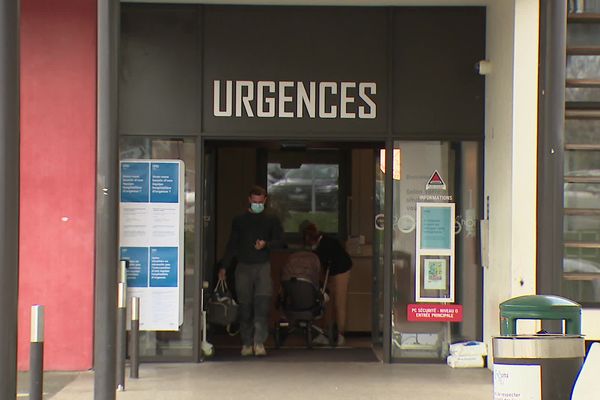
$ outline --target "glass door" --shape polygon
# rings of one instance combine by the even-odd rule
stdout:
[[[482,298],[481,269],[477,255],[478,233],[476,228],[480,213],[481,168],[479,144],[474,142],[423,141],[419,142],[395,141],[393,159],[392,250],[391,315],[391,360],[444,359],[448,353],[448,345],[457,341],[482,339]]]
[[[194,243],[196,236],[196,208],[195,204],[196,188],[196,141],[192,138],[167,138],[132,136],[120,136],[120,160],[141,161],[167,161],[182,160],[184,168],[183,197],[179,200],[184,208],[182,225],[183,241],[183,267],[182,284],[178,288],[183,299],[179,326],[166,330],[142,327],[140,335],[140,354],[142,360],[159,361],[194,361],[196,323],[195,298],[195,289],[198,281],[197,266],[197,251]],[[142,312],[142,319],[147,318],[156,326],[173,313],[172,302],[165,301],[164,288],[152,281],[162,279],[168,266],[172,268],[173,261],[156,260],[158,256],[154,256],[147,262],[141,257],[133,262],[130,258],[130,272],[128,272],[128,283],[137,276],[136,288],[146,290],[147,313]],[[170,228],[169,221],[164,215],[157,212],[148,223],[144,218],[143,211],[137,210],[138,215],[129,216],[129,229],[139,236],[148,235],[150,231],[156,238],[166,234]],[[156,209],[161,209],[161,203],[157,203]]]

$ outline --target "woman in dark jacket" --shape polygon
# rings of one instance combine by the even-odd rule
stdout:
[[[303,236],[305,245],[310,246],[319,258],[323,269],[329,268],[329,277],[328,286],[333,304],[333,308],[338,330],[337,344],[342,345],[345,341],[344,337],[347,311],[347,299],[348,287],[352,262],[351,258],[337,239],[328,236],[319,231],[317,227],[314,223],[308,223],[303,230]]]

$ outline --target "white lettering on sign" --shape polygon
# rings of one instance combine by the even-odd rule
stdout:
[[[292,118],[303,118],[305,114],[310,118],[333,119],[337,118],[348,119],[375,119],[377,115],[377,107],[374,97],[377,93],[377,84],[373,82],[310,82],[278,81],[255,81],[241,80],[237,81],[227,80],[213,80],[213,116],[218,117],[225,117]]]

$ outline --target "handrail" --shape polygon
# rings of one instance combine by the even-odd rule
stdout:
[[[573,176],[565,175],[564,178],[564,182],[567,183],[600,183],[600,176]]]
[[[563,273],[563,278],[567,280],[576,281],[583,281],[600,280],[600,273]]]
[[[565,112],[565,118],[570,119],[600,119],[600,109],[566,109]]]
[[[590,249],[600,249],[600,243],[594,242],[564,242],[564,247],[569,248]]]
[[[585,12],[583,13],[569,13],[567,19],[568,23],[600,23],[600,13],[595,13]]]
[[[600,88],[600,79],[567,79],[566,82],[566,86],[568,87],[581,88]]]
[[[563,214],[565,215],[576,216],[594,216],[599,215],[600,217],[600,208],[598,209],[582,208],[564,208],[563,210]]]
[[[567,47],[566,51],[567,55],[600,55],[600,46],[574,46],[570,47]]]
[[[565,144],[564,148],[568,151],[600,151],[600,144]]]

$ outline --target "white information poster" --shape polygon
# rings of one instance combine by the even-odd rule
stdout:
[[[425,203],[417,202],[417,214],[416,265],[416,302],[444,302],[451,303],[455,301],[455,273],[454,269],[455,249],[455,231],[454,227],[455,215],[455,203]]]
[[[494,364],[493,369],[493,378],[494,400],[541,400],[541,367],[538,365],[514,365]]]
[[[180,160],[125,160],[120,163],[120,229],[119,233],[120,251],[120,259],[129,261],[127,273],[127,294],[129,307],[131,297],[140,297],[140,329],[148,331],[178,330],[183,321],[183,285],[184,223],[184,163]]]
[[[447,276],[447,259],[424,259],[424,288],[428,290],[445,290],[447,286],[446,280]]]

